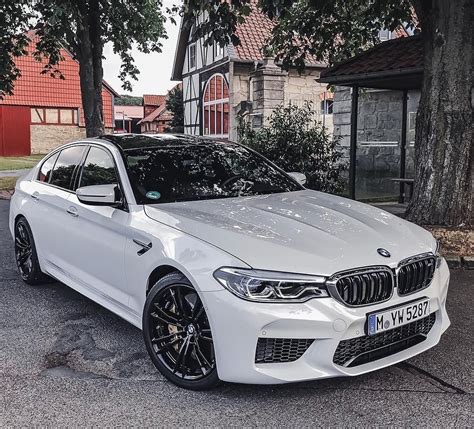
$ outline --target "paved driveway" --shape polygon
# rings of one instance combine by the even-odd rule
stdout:
[[[448,302],[452,325],[437,347],[405,363],[360,377],[328,380],[281,386],[253,386],[225,384],[210,392],[190,392],[175,387],[163,379],[148,360],[140,331],[62,284],[57,283],[39,287],[30,287],[22,284],[15,271],[10,237],[7,226],[8,201],[0,201],[0,426],[65,425],[135,425],[290,426],[342,426],[375,425],[472,426],[472,313],[474,290],[474,271],[454,271]]]

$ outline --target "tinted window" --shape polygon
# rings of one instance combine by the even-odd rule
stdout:
[[[143,204],[244,196],[293,191],[303,189],[260,156],[243,147],[236,145],[217,143],[213,144],[170,146],[128,150],[125,153],[130,179],[138,203]]]
[[[80,183],[81,187],[86,186],[110,184],[117,184],[118,180],[115,169],[115,165],[111,156],[104,150],[92,146],[87,156],[84,166]]]
[[[40,169],[40,171],[38,175],[38,180],[42,182],[49,182],[52,170],[56,161],[58,157],[59,153],[58,153],[46,159],[43,163]]]
[[[68,148],[61,151],[54,167],[50,184],[69,190],[73,187],[72,180],[75,169],[80,162],[82,158],[85,146],[75,146]]]

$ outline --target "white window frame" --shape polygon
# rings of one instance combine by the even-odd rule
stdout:
[[[218,42],[214,41],[213,44],[213,56],[214,60],[216,60],[224,57],[224,47],[221,47],[221,46]]]
[[[225,98],[208,101],[204,101],[206,92],[209,85],[212,79],[219,76],[222,77],[224,85],[227,85],[227,91],[229,94],[229,86],[226,79],[224,75],[220,73],[216,73],[208,78],[202,94],[203,109],[202,107],[203,127],[203,135],[221,138],[228,138],[230,133],[226,133],[216,134],[206,133],[205,125],[206,121],[205,122],[206,107],[221,105],[224,106],[225,103],[227,103],[229,107],[229,113],[228,127],[230,130],[230,102],[229,97]],[[222,106],[221,114],[221,118],[222,130],[224,127],[224,109]],[[217,107],[216,109],[216,114],[214,118],[214,129],[217,130]],[[210,126],[210,124],[210,108],[208,122]]]
[[[193,70],[195,70],[197,66],[197,47],[196,42],[195,42],[188,45],[188,66],[190,71]],[[192,64],[191,59],[192,58],[191,53],[192,50],[194,50],[194,64]]]
[[[321,100],[321,114],[326,116],[334,114],[332,113],[334,112],[329,113],[329,104],[331,101],[332,105],[332,110],[334,106],[334,102],[333,99],[325,98],[327,99]]]

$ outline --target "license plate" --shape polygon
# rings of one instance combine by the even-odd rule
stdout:
[[[368,335],[374,335],[406,324],[429,315],[430,311],[429,299],[425,299],[418,301],[398,307],[368,315]]]

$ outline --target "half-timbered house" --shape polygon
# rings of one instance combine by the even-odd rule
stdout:
[[[326,86],[316,81],[325,65],[316,61],[308,61],[305,73],[301,75],[295,70],[284,71],[270,58],[265,58],[263,52],[274,24],[262,13],[255,8],[256,1],[252,1],[253,10],[243,23],[238,25],[236,32],[241,42],[238,46],[229,45],[222,47],[217,44],[208,45],[204,37],[197,37],[196,28],[199,22],[182,21],[179,35],[172,76],[172,80],[182,80],[183,90],[185,134],[204,135],[236,140],[237,136],[237,119],[239,115],[247,118],[255,129],[263,125],[267,120],[276,106],[290,103],[301,105],[306,101],[312,101],[317,114],[327,127],[332,131],[332,116],[330,106],[331,94],[326,91]]]

